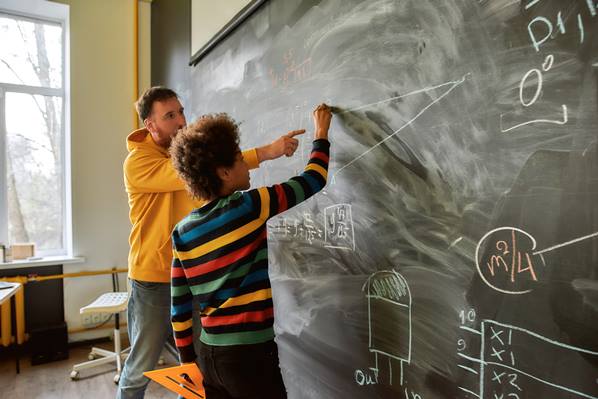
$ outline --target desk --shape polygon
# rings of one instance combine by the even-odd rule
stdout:
[[[2,282],[3,285],[11,287],[0,289],[0,318],[1,322],[0,329],[0,341],[3,347],[8,347],[11,343],[11,331],[12,327],[11,306],[10,299],[14,297],[16,318],[16,343],[17,347],[16,352],[16,372],[20,373],[19,354],[19,350],[24,341],[24,330],[25,326],[24,313],[24,306],[23,285],[17,282]]]

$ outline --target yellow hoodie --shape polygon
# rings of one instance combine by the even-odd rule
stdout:
[[[124,163],[124,179],[130,210],[129,217],[132,224],[132,228],[129,239],[130,248],[128,260],[129,278],[149,282],[170,282],[170,271],[172,259],[171,231],[178,222],[195,208],[201,205],[200,201],[194,200],[186,191],[183,181],[179,179],[169,157],[168,151],[155,143],[147,129],[143,128],[132,132],[127,139],[127,148],[129,153]],[[259,163],[256,149],[244,151],[243,155],[250,168],[256,168]]]

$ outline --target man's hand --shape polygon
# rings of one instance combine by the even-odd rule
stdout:
[[[257,148],[258,158],[259,162],[275,159],[285,155],[288,157],[292,156],[298,148],[299,142],[295,137],[296,136],[305,133],[305,128],[304,129],[292,131],[282,136],[270,144],[263,147]]]

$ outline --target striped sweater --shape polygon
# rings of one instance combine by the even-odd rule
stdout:
[[[200,302],[202,330],[200,340],[208,345],[233,345],[261,343],[274,339],[273,323],[274,317],[271,286],[268,271],[267,220],[305,200],[323,188],[326,184],[330,143],[321,139],[313,142],[313,148],[307,165],[302,173],[281,184],[235,193],[229,196],[217,199],[193,211],[176,226],[172,234],[173,250],[173,260],[171,272],[171,286],[172,300],[171,313],[176,345],[180,353],[182,362],[190,362],[195,360],[192,329],[192,302],[194,297]]]

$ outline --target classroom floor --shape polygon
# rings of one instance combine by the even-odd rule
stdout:
[[[117,386],[112,382],[116,367],[107,365],[93,369],[82,371],[80,380],[72,381],[69,376],[73,365],[87,360],[88,354],[91,346],[70,348],[69,359],[34,366],[30,365],[30,358],[21,359],[21,374],[16,374],[14,357],[4,357],[0,359],[0,397],[5,398],[66,399],[76,399],[115,398]],[[145,399],[158,399],[175,398],[178,396],[153,382],[149,383]],[[101,348],[111,349],[112,341],[94,345]],[[165,359],[169,365],[174,365],[174,360],[170,355],[166,355]]]

